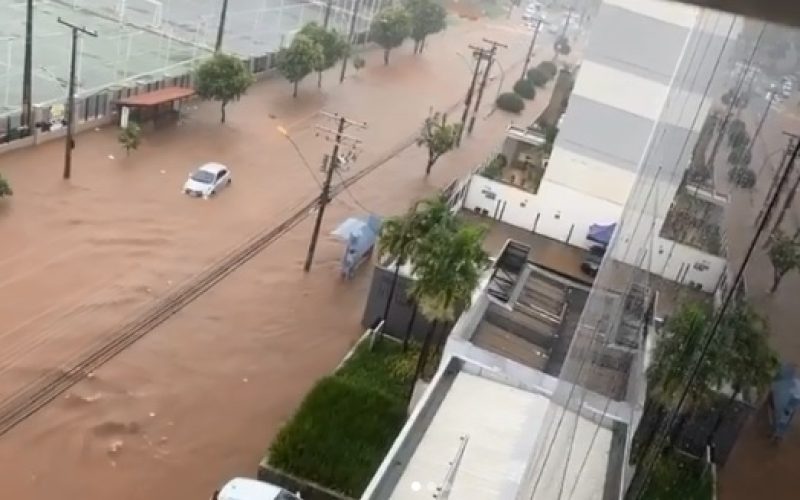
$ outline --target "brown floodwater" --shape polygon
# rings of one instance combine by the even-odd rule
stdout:
[[[367,131],[350,130],[365,141],[362,153],[345,177],[370,164],[415,134],[429,110],[445,110],[462,98],[470,73],[459,53],[467,54],[467,45],[488,36],[510,45],[499,56],[511,86],[530,35],[510,22],[462,22],[430,40],[423,56],[411,56],[409,46],[394,51],[390,67],[381,65],[381,53],[368,53],[367,67],[340,86],[335,70],[326,75],[321,92],[312,77],[302,84],[299,97],[292,100],[290,85],[277,78],[255,86],[243,100],[230,106],[227,125],[219,126],[217,105],[193,107],[184,123],[170,130],[147,131],[141,149],[126,157],[117,144],[113,127],[79,135],[71,182],[60,179],[63,149],[61,142],[0,156],[0,172],[10,180],[16,195],[0,204],[0,404],[16,392],[61,369],[168,292],[172,292],[254,234],[279,223],[318,193],[318,187],[289,142],[274,129],[286,125],[320,180],[319,159],[331,146],[314,132],[317,110],[324,109],[369,122]],[[436,165],[430,179],[423,176],[426,151],[410,146],[336,199],[327,214],[312,273],[301,272],[311,224],[308,218],[222,282],[0,439],[0,490],[3,498],[30,500],[107,500],[201,499],[232,475],[252,475],[270,440],[315,380],[329,372],[361,333],[359,323],[369,279],[366,268],[351,282],[340,281],[337,271],[342,246],[325,235],[347,216],[365,212],[358,204],[383,215],[403,211],[412,199],[428,195],[470,169],[498,146],[511,116],[499,112],[485,118],[497,89],[495,81],[488,87],[475,135]],[[195,165],[214,160],[231,166],[234,184],[213,200],[188,199],[179,192],[186,175]],[[516,120],[529,123],[547,102],[546,91]]]

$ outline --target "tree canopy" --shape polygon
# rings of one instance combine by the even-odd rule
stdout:
[[[768,252],[768,256],[773,267],[773,283],[769,293],[774,293],[778,288],[784,276],[790,271],[800,267],[800,243],[794,238],[789,237],[780,231],[777,231],[770,236]]]
[[[409,260],[413,261],[419,249],[420,243],[433,227],[443,225],[451,228],[455,227],[456,221],[445,201],[440,196],[416,202],[409,211],[402,216],[387,219],[382,225],[379,243],[379,250],[382,257],[388,257],[403,264]]]
[[[227,104],[240,98],[254,81],[253,76],[243,62],[238,57],[221,53],[217,53],[201,64],[197,72],[196,92],[200,98],[221,101],[221,124],[226,122],[226,108]]]
[[[447,123],[447,116],[438,112],[425,119],[420,135],[417,139],[417,145],[421,147],[424,146],[428,148],[428,159],[426,167],[426,176],[429,175],[433,166],[439,158],[454,148],[458,140],[459,134],[463,125],[459,123]]]
[[[376,15],[373,20],[370,29],[370,38],[384,49],[384,63],[388,65],[391,50],[401,45],[405,39],[409,36],[411,24],[409,14],[405,9],[398,7],[390,7],[383,10]]]
[[[132,150],[136,150],[140,144],[141,134],[141,128],[136,122],[130,121],[127,126],[121,129],[118,138],[119,143],[125,150],[128,156]]]
[[[293,84],[293,97],[297,96],[299,82],[316,69],[322,67],[325,57],[321,46],[306,35],[298,34],[294,38],[290,46],[279,51],[277,55],[277,67],[279,71],[287,80]]]
[[[408,0],[405,5],[410,18],[410,35],[415,42],[414,47],[414,54],[421,53],[424,48],[426,38],[430,35],[444,30],[446,26],[446,19],[447,13],[443,6],[431,0]]]
[[[349,50],[349,46],[345,38],[335,31],[326,29],[320,25],[314,22],[309,22],[298,33],[307,37],[320,46],[323,57],[316,62],[320,63],[312,69],[318,73],[318,87],[321,87],[322,77],[322,72],[334,66]]]

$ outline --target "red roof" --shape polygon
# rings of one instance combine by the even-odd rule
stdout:
[[[154,106],[190,97],[196,93],[192,88],[178,87],[172,87],[167,87],[121,99],[116,102],[120,105],[132,107],[145,107]]]

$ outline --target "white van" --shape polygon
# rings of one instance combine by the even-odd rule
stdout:
[[[211,500],[302,500],[299,493],[295,494],[272,484],[252,479],[244,478],[234,478],[225,484],[222,489],[215,493]]]

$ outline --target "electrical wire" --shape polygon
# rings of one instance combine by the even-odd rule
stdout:
[[[321,190],[323,189],[323,185],[314,172],[313,168],[305,157],[300,148],[289,134],[282,134],[288,141],[292,146],[297,153],[302,163],[316,183]]]
[[[777,205],[780,195],[790,176],[791,168],[786,168],[779,181],[778,188],[770,200],[765,215],[759,224],[751,240],[744,258],[740,265],[733,283],[726,295],[720,308],[715,316],[714,321],[703,343],[697,359],[692,366],[688,379],[682,390],[678,403],[670,413],[666,428],[672,429],[678,414],[688,398],[689,393],[698,376],[701,367],[711,345],[718,333],[720,324],[730,305],[760,238],[765,230],[771,215]],[[634,498],[641,498],[652,475],[655,464],[660,456],[657,452],[646,466],[640,489]],[[789,162],[790,167],[794,164],[800,151],[800,142],[795,147]],[[655,449],[659,450],[663,448],[669,433],[662,433]]]
[[[337,187],[341,186],[346,193],[353,202],[360,208],[371,214],[375,215],[377,213],[370,209],[363,204],[357,199],[348,186],[344,178],[340,173],[339,169],[335,169],[335,174],[339,177],[340,183]]]

